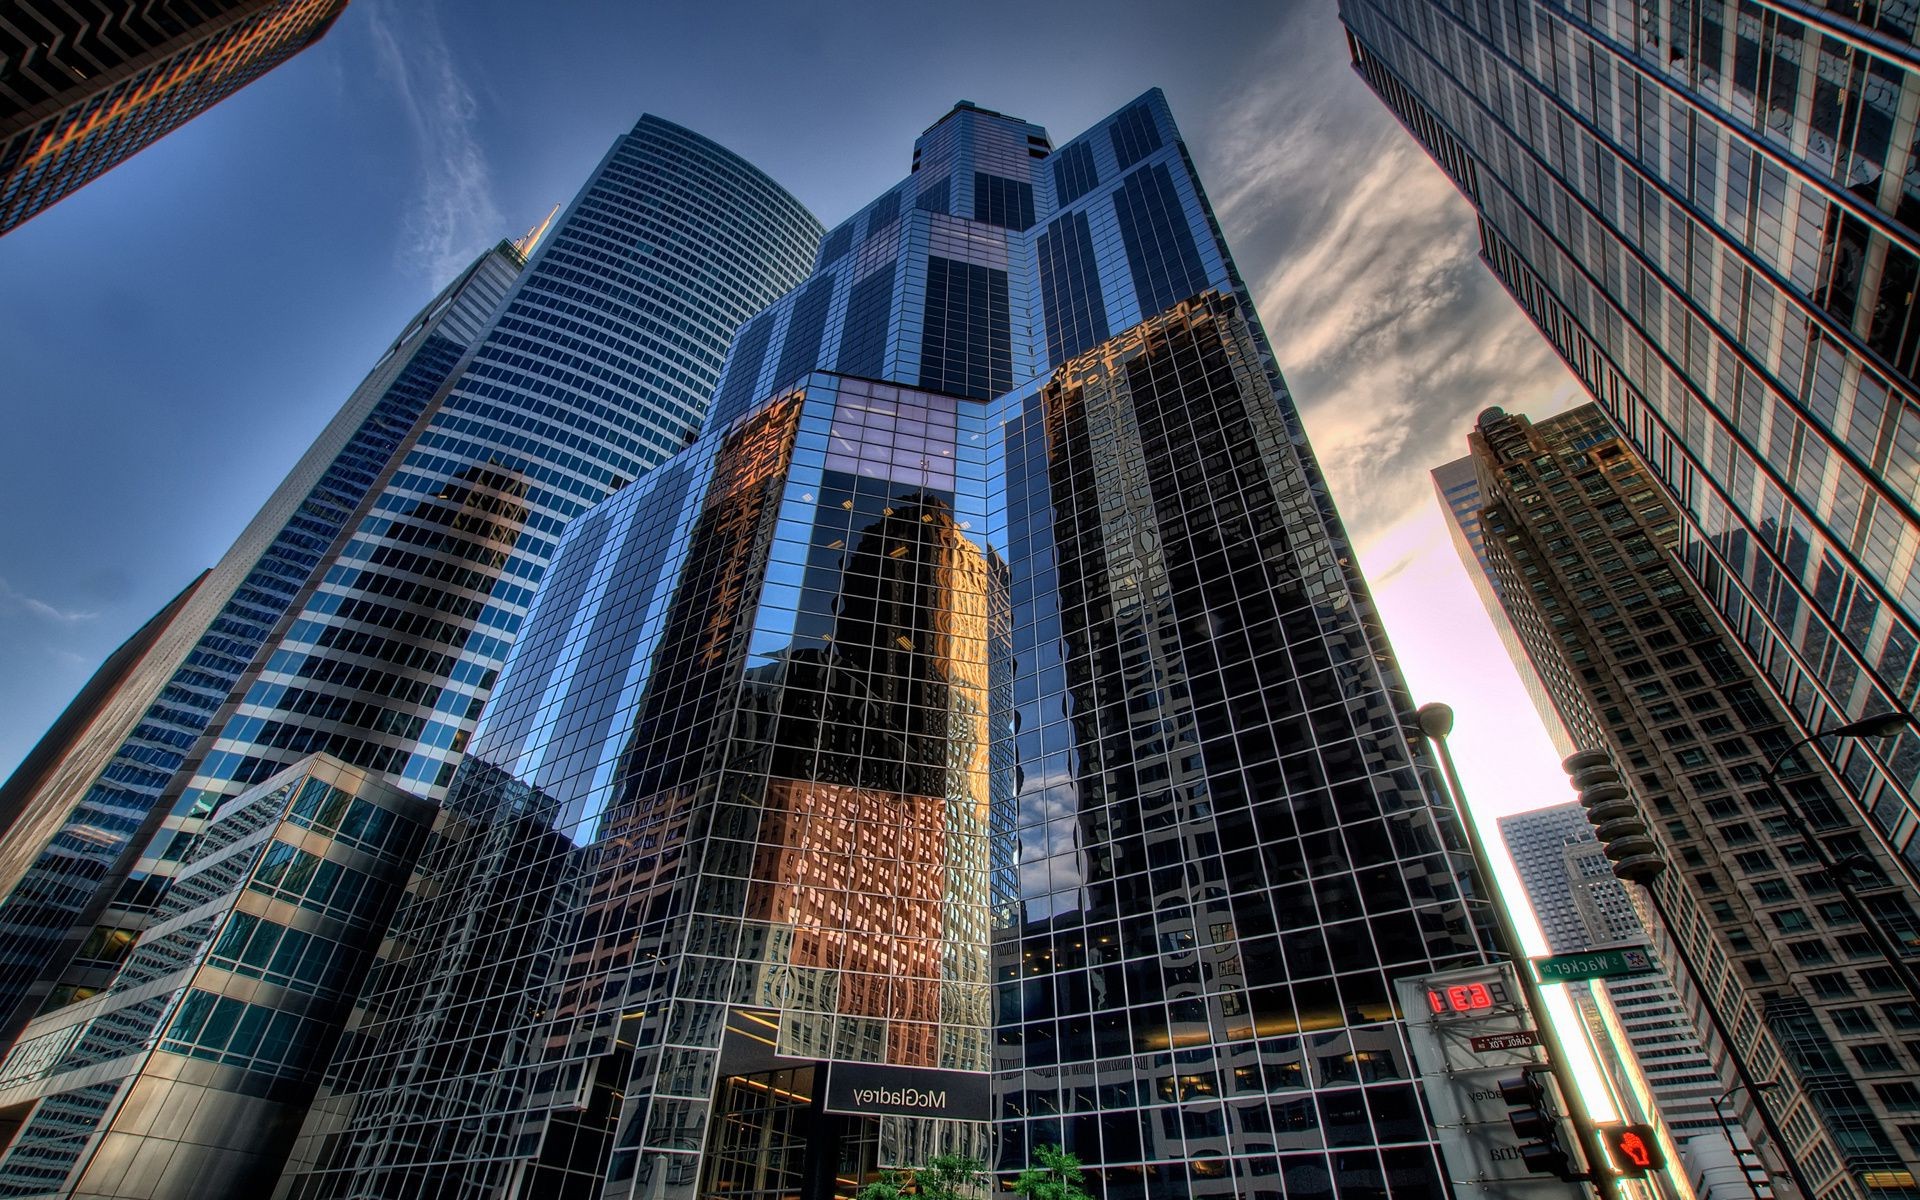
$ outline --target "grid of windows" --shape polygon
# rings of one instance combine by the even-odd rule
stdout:
[[[168,1140],[209,1148],[190,1181],[147,1168],[141,1180],[169,1200],[228,1184],[244,1193],[270,1191],[280,1152],[275,1127],[297,1117],[313,1089],[432,820],[434,806],[332,761],[314,757],[226,805],[181,855],[178,878],[112,984],[90,1001],[38,1016],[0,1065],[0,1092],[11,1106],[35,1101],[18,1136],[0,1154],[0,1191],[110,1194],[133,1160],[151,1164],[168,1149]],[[174,1114],[164,1135],[127,1132],[115,1119],[117,1113],[164,1106]],[[89,1069],[90,1087],[48,1094],[81,1068]],[[216,1074],[183,1069],[182,1057],[236,1069]]]
[[[1507,611],[1579,744],[1609,747],[1648,807],[1656,837],[1690,888],[1669,883],[1674,910],[1699,923],[1695,953],[1732,966],[1721,992],[1722,1007],[1756,1030],[1748,1062],[1784,1055],[1780,1078],[1806,1095],[1808,1146],[1825,1146],[1829,1170],[1887,1170],[1899,1161],[1897,1142],[1866,1113],[1867,1095],[1830,1065],[1857,1034],[1832,1016],[1853,992],[1851,979],[1832,967],[1858,961],[1863,979],[1877,956],[1846,941],[1857,922],[1845,906],[1831,903],[1832,883],[1806,868],[1815,860],[1760,783],[1765,765],[1793,741],[1784,710],[1759,690],[1753,669],[1702,611],[1703,598],[1672,570],[1678,517],[1651,485],[1648,469],[1588,406],[1535,425],[1494,408],[1481,416],[1473,440],[1489,560]],[[1847,827],[1837,782],[1789,767],[1782,785],[1838,857],[1851,852],[1876,863],[1878,886],[1862,889],[1911,912],[1892,885],[1898,869],[1883,849],[1865,847]],[[1682,995],[1692,1000],[1695,981],[1677,978]]]
[[[855,283],[851,290],[841,336],[835,369],[841,373],[868,378],[880,378],[883,374],[890,324],[892,319],[896,263],[890,260]]]
[[[1095,188],[1100,182],[1091,146],[1088,142],[1078,141],[1063,148],[1052,157],[1051,167],[1054,183],[1056,205],[1063,208]]]
[[[929,255],[927,293],[923,317],[920,386],[984,400],[1007,390],[1012,386],[1012,336],[1007,271]]]
[[[1109,337],[1107,318],[1087,217],[1083,212],[1071,212],[1052,221],[1037,241],[1041,294],[1045,310],[1048,359],[1060,364]]]
[[[816,277],[801,290],[791,309],[791,314],[772,382],[776,388],[787,384],[810,371],[820,363],[821,341],[826,329],[830,306],[838,278],[830,272]]]
[[[1120,112],[1113,120],[1109,132],[1120,170],[1125,172],[1163,144],[1149,107],[1143,103],[1137,103]]]
[[[1341,6],[1358,70],[1415,130],[1443,131],[1448,163],[1480,210],[1484,257],[1655,471],[1689,525],[1682,560],[1806,730],[1830,727],[1865,712],[1915,708],[1920,691],[1920,584],[1911,564],[1920,548],[1920,395],[1914,372],[1919,159],[1906,126],[1920,83],[1899,45],[1911,40],[1913,9],[1904,3],[1854,10],[1711,2],[1671,12],[1641,3],[1578,11],[1542,4],[1440,11],[1400,0],[1350,0]],[[1920,735],[1910,731],[1888,745],[1834,742],[1825,748],[1855,801],[1910,863],[1919,862]]]
[[[1030,229],[1034,222],[1034,198],[1032,185],[1022,180],[1005,179],[977,171],[974,176],[974,220],[1020,231]]]
[[[344,8],[344,0],[281,0],[135,13],[33,0],[19,7],[0,39],[0,58],[7,61],[5,118],[0,121],[0,234],[16,226],[318,41]]]
[[[1041,377],[1039,233],[939,213],[893,222],[895,244],[863,245],[818,347],[894,379],[813,373],[748,398],[674,460],[570,526],[449,798],[448,808],[289,1168],[294,1200],[407,1189],[425,1178],[444,1190],[642,1188],[665,1197],[772,1193],[833,1161],[849,1182],[945,1150],[993,1154],[1011,1172],[1036,1142],[1066,1143],[1113,1200],[1199,1194],[1261,1197],[1342,1186],[1429,1195],[1445,1186],[1412,1082],[1388,980],[1395,974],[1484,960],[1471,870],[1399,715],[1409,707],[1292,409],[1189,175],[1192,204],[1136,205],[1135,240],[1165,260],[1220,265],[1195,299],[1086,349],[1058,379]],[[992,1072],[997,1150],[978,1120],[820,1116],[812,1061]],[[961,104],[915,147],[920,193],[1029,172],[1048,146],[1037,126]],[[1071,257],[1084,296],[1127,294],[1131,269],[1117,221],[1110,121],[1082,139],[1111,180],[1082,199],[1088,238]],[[1162,97],[1150,92],[1127,119],[1159,149],[1134,171],[1188,171]],[[758,321],[793,328],[801,291]],[[1052,212],[1049,172],[1032,172],[1037,211]]]
[[[133,839],[194,746],[358,510],[521,267],[518,254],[505,245],[489,251],[421,311],[306,456],[319,477],[305,494],[284,494],[270,501],[182,610],[168,646],[158,647],[118,689],[124,696],[153,692],[135,723],[104,722],[67,751],[67,768],[28,799],[22,819],[12,828],[0,878],[9,878],[11,890],[0,910],[0,1032],[14,1033],[53,988],[64,995],[101,985],[100,964],[90,962],[67,969],[53,957],[72,920],[95,918],[101,878]]]
[[[1141,313],[1155,314],[1205,289],[1208,283],[1190,227],[1180,208],[1180,202],[1167,167],[1155,163],[1127,175],[1113,200]]]

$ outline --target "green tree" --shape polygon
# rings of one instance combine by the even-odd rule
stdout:
[[[883,1172],[880,1180],[866,1185],[856,1195],[856,1200],[906,1200],[911,1197],[920,1200],[977,1200],[984,1195],[984,1163],[965,1155],[945,1154],[933,1156],[924,1167]]]
[[[1040,1165],[1022,1170],[1016,1178],[1013,1189],[1016,1194],[1038,1200],[1094,1200],[1083,1187],[1084,1175],[1077,1157],[1057,1146],[1041,1145],[1034,1148],[1032,1157]]]

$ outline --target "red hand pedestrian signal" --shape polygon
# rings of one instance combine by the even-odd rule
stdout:
[[[1665,1163],[1654,1129],[1647,1125],[1623,1125],[1609,1128],[1605,1131],[1609,1149],[1622,1175],[1640,1177],[1663,1168]]]

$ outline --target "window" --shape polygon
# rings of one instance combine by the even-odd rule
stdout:
[[[1863,1069],[1871,1071],[1888,1071],[1900,1069],[1900,1060],[1893,1046],[1887,1043],[1867,1043],[1850,1047],[1851,1052],[1856,1061]]]
[[[1836,972],[1809,976],[1806,981],[1817,997],[1830,999],[1853,996],[1854,991],[1844,974]]]
[[[1875,1032],[1876,1027],[1868,1010],[1860,1007],[1848,1007],[1829,1010],[1828,1014],[1836,1030],[1845,1035],[1865,1034]]]
[[[1799,932],[1808,931],[1814,928],[1813,921],[1802,909],[1788,909],[1769,914],[1776,928],[1784,932]]]
[[[1802,965],[1818,965],[1832,962],[1832,955],[1826,943],[1819,941],[1800,941],[1787,944],[1796,962]]]
[[[1920,1084],[1910,1081],[1874,1085],[1874,1090],[1886,1107],[1896,1111],[1913,1111],[1920,1110]]]

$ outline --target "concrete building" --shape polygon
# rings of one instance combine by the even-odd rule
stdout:
[[[262,1195],[270,1188],[428,832],[436,806],[326,757],[312,755],[222,806],[189,846],[153,925],[137,938],[111,985],[92,997],[37,1018],[0,1063],[0,1115],[8,1134],[0,1160],[0,1196],[55,1195],[83,1200],[175,1200]]]
[[[1740,1053],[1755,1079],[1779,1081],[1764,1100],[1794,1144],[1770,1147],[1757,1121],[1748,1120],[1748,1135],[1776,1169],[1790,1153],[1823,1194],[1857,1188],[1880,1196],[1905,1195],[1919,1153],[1908,1118],[1920,1065],[1920,1010],[1765,785],[1767,763],[1794,740],[1790,718],[1674,559],[1679,522],[1642,463],[1617,435],[1594,442],[1571,433],[1601,427],[1602,415],[1590,406],[1537,423],[1490,408],[1469,438],[1486,497],[1482,515],[1489,558],[1507,613],[1577,744],[1611,750],[1672,866],[1657,883],[1676,927],[1653,929],[1662,960],[1674,964],[1673,937],[1703,966],[1704,980],[1676,973],[1678,992],[1714,1062]],[[1845,793],[1824,771],[1804,769],[1783,778],[1779,786],[1834,853],[1861,856],[1865,899],[1886,926],[1903,933],[1920,928],[1907,880],[1881,842],[1849,820]],[[1700,989],[1747,1041],[1728,1047],[1708,1027]],[[1741,1089],[1728,1105],[1752,1115],[1752,1096]]]

